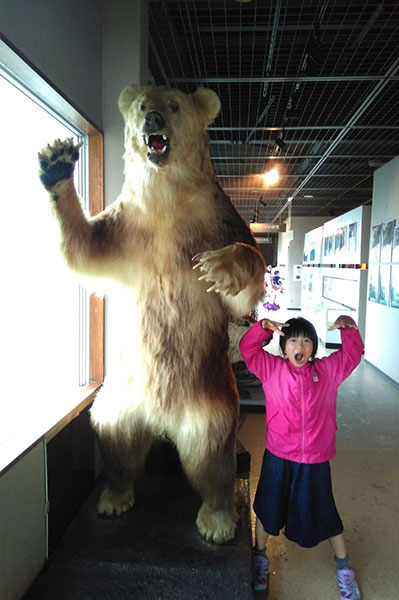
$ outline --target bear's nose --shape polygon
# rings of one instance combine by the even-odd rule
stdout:
[[[155,111],[150,111],[145,117],[145,129],[149,134],[158,132],[164,127],[165,123],[163,116],[159,112]]]

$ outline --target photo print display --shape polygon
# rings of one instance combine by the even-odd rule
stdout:
[[[394,227],[393,231],[392,252],[392,262],[395,263],[399,263],[399,227]]]
[[[379,265],[371,264],[369,267],[369,287],[368,300],[372,302],[378,302],[379,278]]]
[[[371,233],[371,241],[370,258],[370,262],[380,262],[381,248],[381,240],[382,224],[372,226]]]
[[[332,233],[330,234],[324,238],[324,256],[331,256],[329,255],[333,254],[333,235]]]
[[[357,244],[357,222],[355,222],[348,225],[348,250],[351,254],[356,252]]]
[[[393,264],[391,268],[391,278],[390,301],[390,306],[394,308],[399,308],[399,264]]]
[[[391,262],[392,252],[393,233],[394,227],[394,221],[390,221],[382,224],[382,230],[381,248],[381,252],[380,263],[387,263]]]
[[[347,226],[343,226],[341,227],[335,231],[335,253],[342,253],[344,252],[346,248]]]
[[[379,284],[378,299],[378,303],[387,306],[389,305],[390,280],[390,273],[391,269],[390,265],[383,264],[385,265],[380,265],[379,270]]]
[[[354,311],[357,308],[351,304],[356,302],[355,301],[357,297],[357,280],[353,280],[345,278],[327,276],[323,276],[323,287],[322,294],[324,298],[331,301],[342,305]]]
[[[399,263],[399,231],[399,227],[395,226],[395,219],[373,226],[371,230],[368,300],[385,306],[389,306],[393,308],[399,308]]]

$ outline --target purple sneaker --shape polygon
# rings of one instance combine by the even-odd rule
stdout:
[[[355,577],[353,570],[345,566],[344,568],[336,570],[336,578],[340,594],[340,600],[360,600],[360,593]]]
[[[269,561],[265,556],[254,554],[254,591],[266,590],[268,586],[269,566],[270,568]]]

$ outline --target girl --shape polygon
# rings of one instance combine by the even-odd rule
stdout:
[[[269,535],[277,535],[285,526],[285,537],[304,547],[311,547],[328,538],[334,551],[337,565],[336,576],[341,599],[360,600],[360,593],[346,551],[342,523],[336,508],[332,491],[329,461],[335,455],[336,401],[338,387],[360,362],[364,346],[355,323],[349,316],[340,316],[328,330],[341,329],[342,348],[323,359],[315,359],[318,342],[316,330],[310,322],[302,318],[289,319],[285,324],[265,319],[255,323],[240,341],[240,351],[249,369],[261,380],[265,393],[266,415],[266,446],[262,468],[254,503],[256,517],[254,559],[254,586],[256,590],[267,589],[269,562],[266,556],[266,543]],[[280,347],[284,358],[265,352],[262,347],[275,331],[279,336]]]

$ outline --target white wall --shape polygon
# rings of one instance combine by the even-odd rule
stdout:
[[[398,356],[399,326],[399,309],[386,306],[373,302],[367,301],[365,347],[365,359],[371,363],[394,381],[399,383],[399,361]],[[374,172],[373,199],[371,221],[371,227],[395,219],[397,227],[399,223],[399,157],[397,157]]]
[[[149,79],[148,66],[148,1],[138,0],[106,0],[104,11],[103,80],[104,159],[104,183],[105,205],[107,206],[115,201],[121,191],[124,178],[124,125],[123,118],[118,108],[118,97],[123,88],[132,83],[147,84]],[[112,299],[105,297],[105,375],[109,373],[114,358],[119,356],[119,337],[120,325],[119,312]]]
[[[294,265],[302,263],[305,232],[306,233],[328,221],[330,217],[323,217],[291,217],[290,229],[293,230],[293,240],[288,242],[286,233],[279,234],[278,261],[279,266],[283,266],[286,279],[284,283],[284,306],[289,309],[301,309],[301,281],[293,281],[293,274]],[[289,225],[287,221],[287,230]]]
[[[340,344],[340,336],[338,331],[328,331],[328,327],[343,313],[350,315],[357,323],[363,339],[365,335],[366,291],[367,271],[350,266],[368,262],[371,206],[359,206],[329,221],[305,235],[302,281],[301,310],[304,317],[312,321],[318,332],[319,337],[328,348],[332,344]]]
[[[45,558],[46,543],[45,500],[46,496],[44,458],[44,443],[40,442],[13,466],[0,477],[0,600],[19,600],[39,571],[43,566]]]
[[[0,0],[0,33],[38,70],[90,121],[99,128],[102,129],[102,3],[95,0],[41,0],[37,3],[30,0]]]
[[[103,110],[104,132],[104,176],[105,204],[109,205],[116,199],[121,190],[123,182],[124,124],[122,116],[118,108],[118,97],[123,88],[132,83],[144,84],[148,83],[148,0],[107,0],[104,4],[103,72]]]

